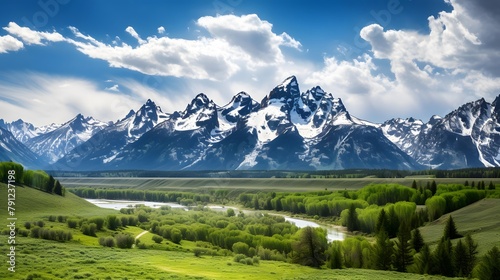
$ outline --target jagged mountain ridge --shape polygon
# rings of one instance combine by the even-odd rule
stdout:
[[[173,113],[136,140],[112,150],[109,157],[99,156],[106,144],[123,140],[123,136],[107,134],[105,143],[97,145],[101,148],[92,153],[86,153],[86,143],[57,162],[60,168],[71,166],[75,158],[79,163],[73,166],[82,169],[142,169],[187,170],[266,169],[291,169],[295,170],[360,167],[367,168],[418,169],[419,165],[384,137],[382,131],[373,124],[358,119],[350,115],[341,100],[317,87],[301,93],[296,78],[292,76],[276,87],[259,103],[243,92],[239,93],[227,105],[219,107],[204,94],[197,95],[184,111]],[[102,133],[109,131],[109,126]]]
[[[90,117],[85,118],[83,115],[79,114],[76,117],[67,122],[55,129],[43,134],[30,138],[25,145],[38,155],[39,155],[41,159],[50,164],[55,162],[60,158],[67,154],[76,147],[82,144],[88,140],[96,133],[109,125],[109,123],[102,122]]]
[[[150,99],[137,111],[131,110],[123,119],[100,126],[80,145],[72,143],[63,137],[56,137],[61,145],[73,145],[74,149],[62,152],[63,157],[48,168],[68,170],[137,169],[174,170],[282,169],[287,170],[367,168],[418,169],[428,166],[435,168],[456,168],[500,165],[500,134],[498,97],[491,105],[483,99],[465,104],[443,118],[434,115],[427,123],[412,118],[387,120],[383,125],[361,120],[351,115],[341,100],[326,92],[318,86],[301,93],[296,77],[291,76],[277,86],[258,103],[245,92],[239,92],[227,105],[219,106],[202,93],[197,95],[184,110],[166,114]],[[36,136],[26,137],[38,129],[25,124],[21,120],[21,127],[27,127],[27,132],[17,129],[18,135],[28,139],[26,144],[63,130],[64,125],[55,126],[50,132]],[[42,141],[49,149],[50,141]],[[0,120],[0,127],[9,125]]]
[[[473,167],[487,167],[500,166],[500,113],[499,95],[493,103],[488,103],[482,98],[476,101],[466,103],[442,118],[434,116],[426,123],[412,118],[406,119],[391,119],[380,126],[386,137],[421,164],[432,168],[447,169],[453,169]]]

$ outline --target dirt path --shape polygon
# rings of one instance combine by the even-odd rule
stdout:
[[[145,234],[149,232],[150,231],[144,231],[142,232],[135,237],[136,241],[138,239]]]

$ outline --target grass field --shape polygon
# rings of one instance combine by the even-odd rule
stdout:
[[[479,245],[478,249],[481,256],[494,246],[500,247],[500,199],[485,199],[448,214],[444,215],[437,220],[421,228],[421,232],[426,243],[437,243],[443,234],[444,227],[449,216],[452,215],[454,221],[456,225],[458,232],[465,236],[468,232]],[[454,242],[458,240],[457,238]]]
[[[111,213],[116,213],[117,211],[99,208],[69,192],[66,192],[66,197],[46,193],[32,188],[16,186],[15,215],[21,222],[29,218],[30,220],[43,218],[52,215],[79,216],[83,217],[98,216],[104,216]],[[0,182],[0,218],[5,221],[7,217],[7,186]]]
[[[90,247],[81,245],[74,242],[64,243],[28,238],[19,238],[16,272],[12,273],[4,269],[0,270],[0,279],[214,279],[218,280],[249,279],[269,280],[286,279],[399,279],[447,279],[442,277],[436,277],[381,271],[355,269],[333,270],[322,270],[281,262],[261,261],[259,265],[251,266],[232,262],[232,257],[195,257],[192,253],[157,250],[125,249]],[[6,245],[0,245],[0,251],[6,251]]]
[[[305,179],[267,178],[254,178],[250,179],[246,178],[137,178],[133,177],[123,178],[106,178],[102,177],[96,178],[77,178],[59,177],[58,179],[66,188],[77,187],[116,188],[129,188],[149,190],[178,190],[204,192],[217,189],[227,189],[234,192],[252,191],[255,192],[261,191],[292,192],[315,191],[328,189],[329,190],[354,190],[359,189],[371,183],[377,184],[394,183],[411,186],[413,179],[424,186],[429,181],[435,180],[438,184],[443,183],[464,183],[466,179],[470,182],[483,180],[461,178],[455,179],[441,178],[437,179],[421,178],[362,178],[340,179]],[[500,179],[485,179],[486,184],[490,181],[494,183],[500,184]]]
[[[448,278],[382,271],[355,269],[332,270],[324,269],[316,269],[284,262],[262,261],[257,265],[253,266],[233,262],[233,257],[213,256],[195,257],[191,250],[194,246],[193,242],[182,241],[179,250],[172,250],[172,246],[177,246],[166,241],[152,249],[122,249],[97,246],[97,238],[83,235],[77,230],[73,231],[73,240],[65,243],[16,236],[16,272],[12,273],[7,270],[7,263],[3,261],[0,267],[0,279],[213,279],[217,280],[250,279],[268,280],[285,279],[407,279],[448,279]],[[105,216],[118,211],[99,208],[69,193],[64,197],[48,194],[31,188],[16,187],[16,215],[19,227],[26,221],[45,219],[50,215],[78,216],[82,217]],[[494,243],[500,240],[498,235],[500,206],[499,200],[485,200],[453,213],[459,232],[473,231],[482,251],[493,243],[484,243],[489,237]],[[225,188],[229,188],[236,182],[236,189],[246,190],[257,185],[263,188],[265,184],[273,184],[273,179],[252,179],[250,183],[225,179],[228,183]],[[422,229],[426,241],[434,241],[442,232],[442,219]],[[282,181],[273,187],[283,191],[294,187],[296,191],[309,189],[298,183],[305,183],[309,179],[293,179],[295,186],[288,186]],[[165,187],[161,180],[142,181],[141,188],[161,189]],[[0,236],[0,254],[4,255],[9,252],[5,234]],[[223,188],[212,185],[205,179],[199,179],[198,185],[193,188]],[[128,227],[122,230],[135,236],[144,231],[137,227]],[[6,222],[7,215],[6,203],[1,202],[0,207],[0,217]],[[141,243],[152,245],[151,232],[140,237]],[[7,199],[6,184],[0,184],[0,199]],[[46,227],[65,227],[65,223],[47,222]],[[187,184],[197,179],[185,179],[183,187],[194,189]],[[100,179],[98,183],[114,182],[119,179]],[[122,183],[141,182],[126,179]],[[177,188],[173,182],[180,179],[174,179],[169,188]],[[358,188],[356,184],[351,184],[352,188]],[[311,181],[324,181],[319,179]]]

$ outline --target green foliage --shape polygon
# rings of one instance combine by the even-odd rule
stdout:
[[[412,247],[417,253],[421,251],[422,248],[425,244],[423,237],[420,232],[419,228],[415,228],[412,233],[412,237],[411,241]]]
[[[68,219],[67,222],[67,224],[69,228],[73,228],[73,229],[77,227],[79,223],[79,220],[75,219]]]
[[[477,268],[476,275],[480,280],[493,280],[497,279],[500,274],[500,250],[495,245],[482,259]]]
[[[397,271],[402,272],[407,272],[407,267],[413,263],[413,255],[412,255],[410,239],[411,239],[411,234],[409,225],[404,221],[400,225],[399,230],[397,235],[397,239],[395,243],[396,247],[394,253],[394,265]]]
[[[100,237],[98,240],[98,241],[101,246],[108,247],[114,247],[115,245],[115,239],[113,237],[109,236],[105,237]]]
[[[95,223],[83,223],[80,228],[80,230],[84,235],[91,236],[96,236],[96,233],[97,227]]]
[[[473,270],[476,265],[477,261],[478,249],[478,244],[475,242],[470,234],[467,234],[465,238],[465,247],[466,251],[465,256],[465,267],[462,267],[463,276],[467,277],[471,277]]]
[[[431,271],[435,274],[439,274],[445,276],[450,277],[454,276],[455,269],[453,265],[452,252],[453,254],[453,248],[452,244],[450,240],[443,237],[439,242],[437,247],[434,253],[433,261],[434,267],[434,271]]]
[[[106,220],[107,228],[111,230],[115,230],[119,228],[121,225],[120,220],[118,219],[116,215],[108,215]]]
[[[248,244],[241,242],[235,242],[232,247],[232,251],[237,254],[243,254],[247,256],[249,256],[249,248]]]
[[[439,196],[434,196],[426,200],[425,204],[427,208],[429,219],[431,221],[433,221],[441,216],[445,213],[446,207],[446,201],[443,197]]]
[[[14,174],[10,174],[12,179],[15,179],[11,181],[13,181],[17,184],[23,183],[23,179],[24,169],[22,165],[17,163],[11,162],[0,162],[0,182],[5,183],[7,184],[9,180],[9,171],[14,171]]]
[[[342,248],[342,242],[340,241],[336,241],[332,242],[329,249],[328,248],[327,257],[327,267],[333,269],[340,269],[343,267]]]
[[[457,245],[456,243],[455,249],[453,253],[453,263],[456,270],[455,274],[460,277],[466,276],[464,270],[467,269],[467,249],[465,245],[463,244],[462,240],[458,240]]]
[[[447,221],[446,225],[444,229],[443,236],[446,239],[453,239],[462,237],[458,232],[454,221],[453,220],[452,216],[450,215]]]
[[[235,216],[235,212],[234,209],[230,208],[228,208],[226,212],[228,217],[232,217]]]
[[[179,245],[182,239],[182,234],[180,230],[176,228],[171,231],[170,240],[175,243]]]
[[[135,241],[135,238],[132,236],[128,234],[118,234],[115,236],[116,246],[119,248],[125,249],[127,248],[131,248]]]
[[[425,245],[421,248],[420,252],[415,255],[415,262],[418,274],[427,274],[430,272],[431,264],[432,260],[433,262],[433,257],[430,250],[429,246],[427,244],[423,244]]]
[[[161,236],[157,235],[153,235],[152,239],[155,243],[160,244],[163,240],[163,238]]]
[[[323,229],[319,228],[305,227],[299,231],[299,239],[293,245],[293,252],[294,250],[293,261],[302,265],[314,267],[320,267],[324,264],[325,260],[325,252],[327,245],[326,234]]]
[[[359,230],[359,223],[358,216],[356,212],[356,209],[354,204],[351,204],[351,206],[349,209],[347,220],[347,230],[351,232]]]
[[[373,252],[374,268],[380,270],[388,270],[391,268],[394,249],[393,251],[393,243],[390,239],[385,229],[382,228],[376,235],[376,243],[374,246]]]
[[[414,195],[417,191],[416,190],[402,185],[392,184],[373,184],[365,187],[358,191],[357,192],[358,198],[366,201],[370,204],[376,204],[381,206],[390,203],[395,203],[399,201],[409,201]]]

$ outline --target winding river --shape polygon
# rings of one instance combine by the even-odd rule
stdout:
[[[103,208],[119,210],[119,209],[137,205],[143,205],[154,208],[159,208],[162,206],[169,206],[172,208],[181,208],[189,211],[189,208],[184,206],[177,203],[154,202],[142,201],[118,200],[96,199],[85,199],[88,201],[99,207]],[[345,237],[344,233],[340,231],[341,227],[337,226],[331,226],[321,225],[316,223],[312,221],[291,217],[284,215],[280,215],[285,218],[285,220],[296,225],[296,226],[300,228],[309,227],[321,227],[327,230],[327,238],[329,242],[338,240],[342,241]],[[217,205],[210,205],[209,208],[213,210],[225,211],[228,207]],[[254,213],[257,211],[248,210],[243,210],[244,213]],[[230,207],[237,211],[241,210],[234,207]],[[272,215],[279,215],[281,214],[269,213]],[[258,211],[261,213],[265,213],[265,211]]]

